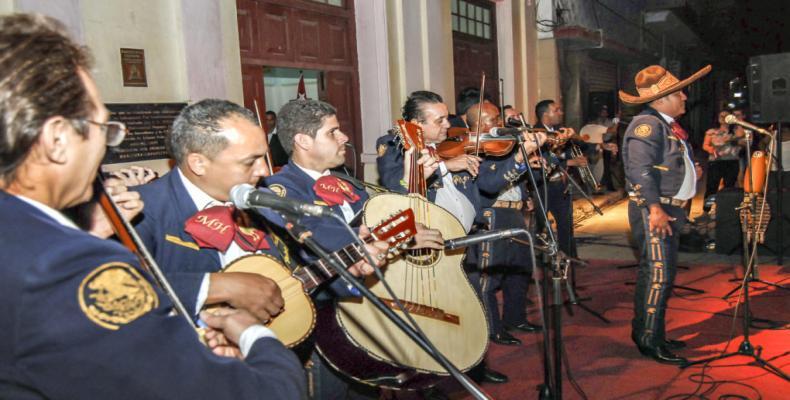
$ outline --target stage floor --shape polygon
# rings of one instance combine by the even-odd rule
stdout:
[[[573,377],[589,399],[682,399],[696,391],[711,400],[727,394],[738,395],[748,399],[790,399],[790,384],[760,368],[746,365],[752,360],[744,355],[714,362],[705,369],[706,381],[715,380],[717,384],[697,385],[701,367],[682,370],[674,366],[662,365],[640,355],[630,338],[630,321],[632,317],[633,287],[625,284],[635,278],[635,269],[617,269],[636,261],[628,240],[628,225],[625,211],[627,202],[623,201],[605,210],[605,216],[596,216],[585,221],[577,229],[580,257],[590,262],[590,266],[576,270],[580,296],[592,298],[586,305],[604,315],[612,324],[606,324],[580,308],[573,306],[573,316],[563,312],[563,335],[568,366]],[[739,255],[727,256],[705,253],[680,253],[680,264],[691,268],[679,271],[676,283],[706,290],[705,295],[678,290],[670,301],[667,320],[668,337],[686,341],[689,347],[676,352],[693,360],[721,353],[730,338],[729,351],[735,350],[743,340],[741,318],[732,319],[737,295],[727,300],[720,298],[736,286],[729,279],[741,276]],[[484,384],[482,388],[496,399],[537,399],[536,386],[543,381],[541,338],[540,334],[516,334],[524,343],[520,346],[491,345],[488,357],[489,366],[510,376],[510,382],[503,385]],[[790,374],[790,293],[754,282],[751,308],[756,317],[783,322],[781,329],[752,329],[751,344],[763,347],[763,357]],[[790,263],[787,256],[784,267],[769,263],[773,261],[766,256],[759,270],[760,278],[790,287]],[[580,399],[565,374],[563,392],[563,399]],[[470,398],[459,387],[447,384],[446,388],[451,398]],[[537,322],[539,317],[533,304],[529,310],[530,321]],[[530,299],[536,299],[533,284],[530,288]]]

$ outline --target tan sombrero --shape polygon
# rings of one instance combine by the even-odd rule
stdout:
[[[687,78],[681,81],[663,67],[659,65],[652,65],[645,68],[638,73],[635,78],[635,83],[639,96],[633,96],[621,90],[619,92],[619,97],[624,103],[633,104],[643,104],[660,98],[682,89],[709,73],[712,68],[710,64],[706,66]]]

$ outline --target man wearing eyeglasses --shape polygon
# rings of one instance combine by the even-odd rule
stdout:
[[[213,352],[222,352],[225,339],[240,348],[242,360],[218,356],[198,342],[196,331],[180,317],[171,315],[171,301],[152,285],[147,273],[139,268],[136,257],[117,243],[100,239],[78,229],[60,210],[83,203],[92,197],[92,185],[107,144],[117,142],[117,129],[106,123],[109,113],[103,105],[89,72],[88,54],[64,34],[64,27],[54,20],[39,16],[22,14],[0,17],[0,44],[5,56],[0,61],[0,112],[4,122],[0,128],[0,296],[4,317],[0,321],[0,329],[7,334],[0,347],[0,392],[3,398],[92,398],[141,399],[146,398],[189,399],[260,398],[262,392],[273,398],[303,398],[306,390],[300,362],[247,311],[230,309],[219,315],[203,315]]]

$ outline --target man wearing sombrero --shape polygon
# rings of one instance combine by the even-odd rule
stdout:
[[[632,323],[632,337],[641,353],[661,363],[681,365],[688,361],[684,358],[670,352],[686,346],[684,342],[667,339],[665,335],[665,313],[675,276],[679,239],[678,232],[686,217],[683,207],[695,196],[697,178],[691,148],[687,141],[688,135],[676,121],[685,111],[686,94],[681,90],[711,71],[711,65],[706,66],[685,80],[679,80],[660,65],[652,65],[640,71],[635,78],[638,97],[619,91],[619,97],[626,104],[646,104],[643,111],[633,119],[627,128],[622,147],[622,154],[630,199],[628,213],[633,239],[640,247],[639,266],[635,294],[635,314]]]

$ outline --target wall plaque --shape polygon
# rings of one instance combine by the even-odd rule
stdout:
[[[103,164],[121,163],[170,158],[166,146],[166,135],[170,131],[173,122],[183,108],[186,107],[186,103],[145,103],[141,104],[106,104],[111,113],[110,120],[124,123],[129,131],[121,145],[114,148],[108,148]]]
[[[123,80],[123,86],[128,87],[147,87],[147,79],[146,75],[144,51],[143,49],[136,49],[122,48],[120,49]]]

